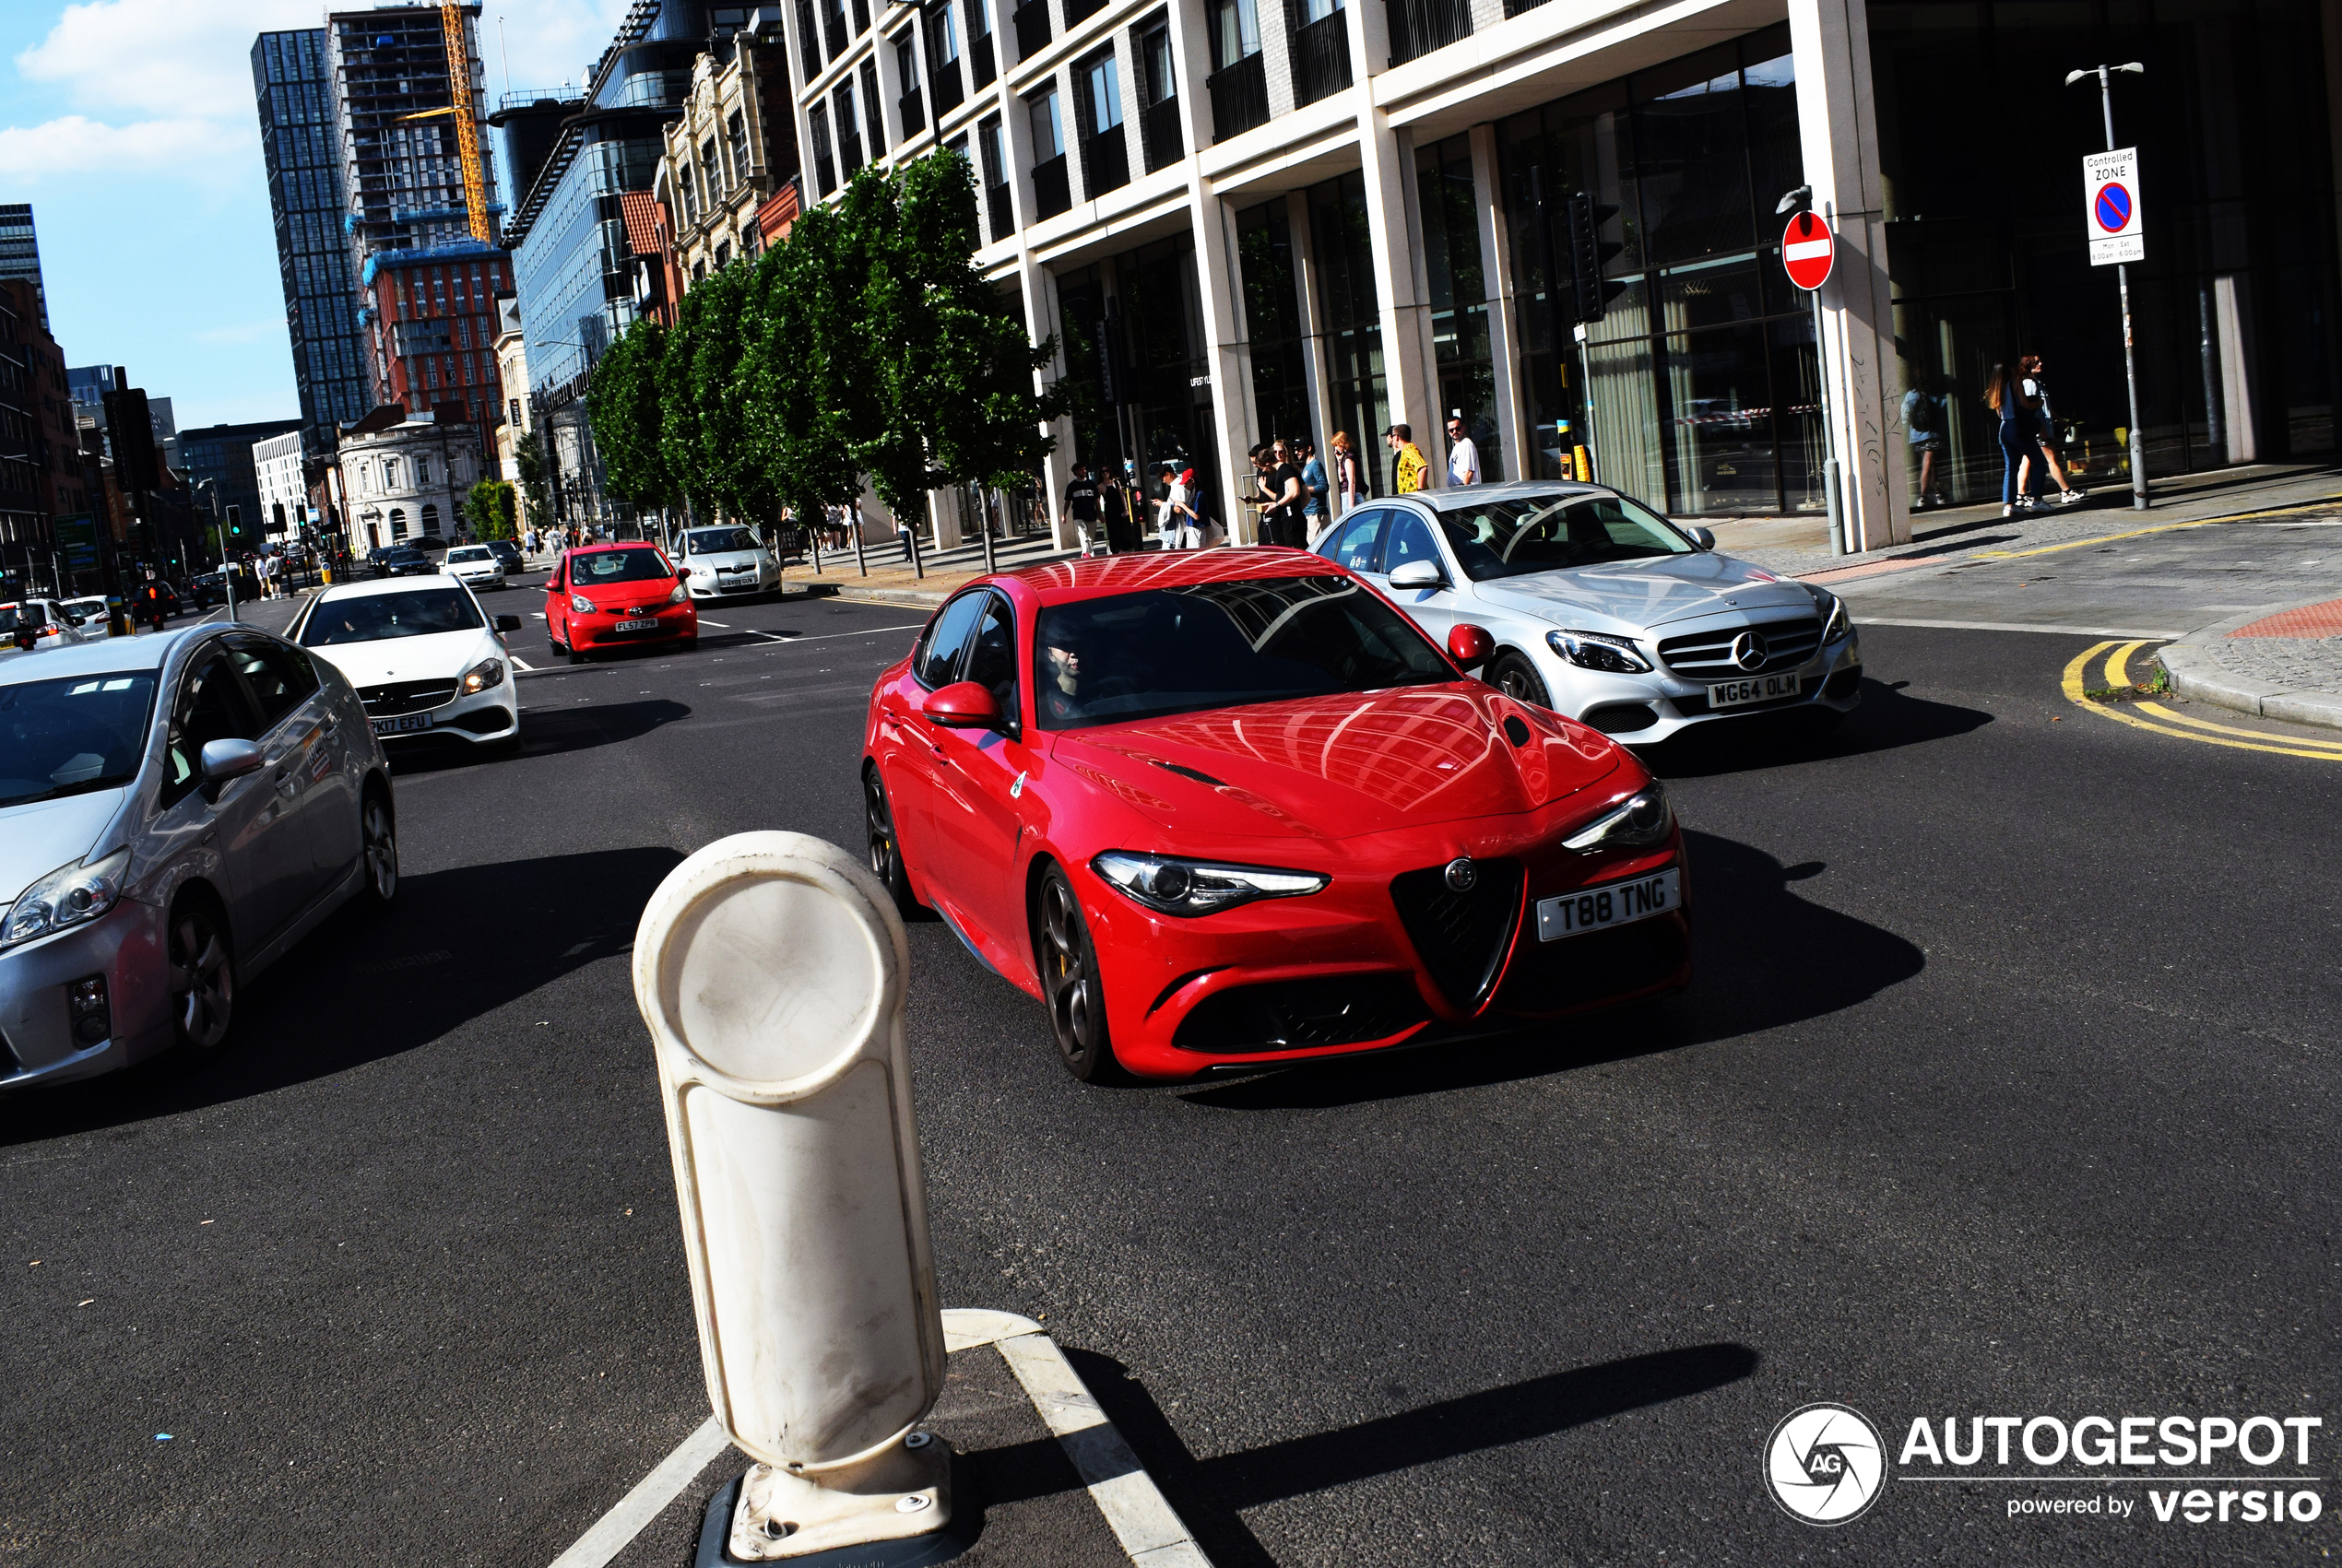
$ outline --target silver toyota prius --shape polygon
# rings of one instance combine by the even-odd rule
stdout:
[[[110,1072],[175,1043],[214,1051],[229,1037],[236,992],[349,898],[388,903],[398,879],[393,794],[385,759],[354,692],[340,673],[299,647],[250,626],[207,624],[148,636],[107,639],[0,664],[0,1092]]]
[[[1830,726],[1856,706],[1862,672],[1858,637],[1846,606],[1835,595],[1716,552],[1707,529],[1680,527],[1632,499],[1593,485],[1535,481],[1439,490],[1366,501],[1335,523],[1316,551],[1370,579],[1439,643],[1456,624],[1478,624],[1494,637],[1496,651],[1480,674],[1512,697],[1556,711],[1636,746],[1664,740],[1692,725],[1752,713],[1795,710],[1817,729]]]

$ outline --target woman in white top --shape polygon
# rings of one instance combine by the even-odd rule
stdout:
[[[2022,355],[2018,360],[2017,389],[2022,396],[2026,411],[2032,417],[2035,440],[2031,448],[2040,455],[2045,468],[2059,488],[2059,504],[2070,504],[2083,500],[2087,492],[2072,485],[2057,457],[2051,436],[2052,417],[2042,375],[2043,364],[2039,355]],[[2017,487],[2019,495],[2030,495],[2028,486],[2031,453],[2019,465]]]

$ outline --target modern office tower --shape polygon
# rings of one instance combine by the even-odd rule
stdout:
[[[45,295],[32,206],[26,203],[0,204],[0,278],[18,277],[30,279],[33,285],[41,324],[44,330],[48,327]]]
[[[180,442],[187,463],[185,476],[203,522],[227,518],[230,507],[237,507],[247,548],[263,536],[260,531],[264,511],[254,448],[256,443],[302,430],[302,421],[283,420],[213,426],[181,432]],[[201,489],[207,480],[217,486],[217,512],[210,493]]]
[[[397,251],[408,263],[426,255],[470,264],[496,247],[481,238],[501,212],[493,159],[481,114],[486,100],[485,77],[478,45],[478,5],[460,6],[464,80],[451,75],[449,40],[441,6],[389,6],[328,13],[325,30],[341,177],[342,225],[356,288],[353,299],[368,348],[369,396],[377,404],[393,401],[393,355],[378,313],[370,304],[378,254]],[[456,116],[467,109],[479,183],[478,224],[467,203],[465,136]]]
[[[252,47],[251,61],[296,381],[305,436],[311,451],[330,452],[337,424],[356,420],[373,407],[349,247],[343,230],[344,193],[325,28],[262,33]]]

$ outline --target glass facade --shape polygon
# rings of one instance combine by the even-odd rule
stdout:
[[[326,30],[323,28],[261,34],[253,48],[251,60],[293,363],[305,436],[311,452],[333,451],[338,423],[356,421],[372,408],[357,295],[340,219],[347,206],[334,124],[331,72]]]
[[[1312,435],[1313,420],[1304,361],[1307,350],[1300,305],[1302,295],[1285,200],[1281,198],[1237,215],[1236,232],[1258,442]]]
[[[2002,469],[1994,415],[1981,400],[1992,367],[2028,353],[2041,356],[2053,430],[2076,484],[2126,488],[2128,413],[2115,268],[2088,265],[2079,159],[2107,146],[2096,78],[2064,88],[2065,72],[2102,62],[2142,62],[2145,73],[2112,77],[2117,143],[2138,147],[2146,261],[2129,267],[2142,429],[2150,475],[2312,456],[2334,450],[2336,235],[2324,56],[2317,6],[2305,0],[2139,0],[2106,6],[1875,0],[1869,11],[1897,341],[1907,385],[1941,416],[1930,487],[1950,502],[1996,500]],[[1922,444],[1905,440],[1916,499]]]
[[[46,331],[45,287],[41,267],[33,207],[26,203],[0,204],[0,277],[28,278],[34,286],[41,327]]]
[[[1525,466],[1533,477],[1560,477],[1575,445],[1588,447],[1594,478],[1680,515],[1820,511],[1822,441],[1810,304],[1781,272],[1774,204],[1803,180],[1788,29],[1778,26],[1499,123],[1498,141],[1520,322],[1523,393],[1532,445]],[[1626,285],[1579,348],[1567,326],[1556,332],[1545,293],[1550,248],[1535,197],[1542,188],[1547,213],[1578,191],[1620,210],[1600,232],[1622,246],[1604,275]]]
[[[1354,171],[1310,187],[1307,193],[1326,349],[1327,384],[1333,432],[1348,432],[1358,457],[1361,474],[1374,494],[1390,494],[1392,461],[1380,434],[1391,423],[1364,176]],[[1319,450],[1330,451],[1331,433]]]
[[[1469,136],[1457,136],[1416,150],[1417,192],[1436,370],[1439,384],[1438,431],[1415,431],[1418,443],[1437,466],[1445,448],[1445,420],[1461,417],[1479,454],[1484,479],[1494,483],[1506,476],[1496,396],[1485,275]]]

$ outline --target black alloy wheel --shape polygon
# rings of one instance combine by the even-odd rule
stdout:
[[[168,985],[176,1038],[182,1043],[205,1052],[216,1051],[226,1040],[231,1021],[235,980],[232,949],[223,917],[207,898],[193,896],[183,899],[172,912],[168,931]]]
[[[399,874],[394,815],[381,789],[373,787],[365,794],[361,813],[361,842],[366,878],[364,893],[367,902],[377,909],[388,907],[396,895]]]
[[[1035,914],[1035,940],[1040,975],[1061,1063],[1080,1081],[1094,1084],[1119,1082],[1123,1078],[1111,1047],[1095,950],[1076,897],[1061,867],[1050,867],[1038,890]]]
[[[864,771],[868,857],[870,869],[885,886],[900,914],[909,920],[922,910],[912,890],[885,791],[875,764],[869,764]]]
[[[1544,682],[1531,663],[1518,653],[1508,651],[1497,656],[1488,667],[1484,681],[1517,701],[1547,709],[1552,705]]]

